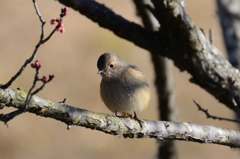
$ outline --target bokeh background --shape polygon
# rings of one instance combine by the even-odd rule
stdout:
[[[107,51],[112,51],[117,53],[126,60],[138,66],[145,75],[147,80],[151,87],[152,95],[151,101],[148,109],[137,116],[141,117],[139,118],[157,120],[158,118],[157,114],[156,91],[153,84],[154,80],[153,68],[148,52],[125,40],[119,38],[111,32],[100,27],[95,23],[71,9],[70,8],[68,16],[64,18],[66,32],[63,34],[57,33],[45,44],[41,47],[35,59],[40,60],[42,65],[40,75],[56,74],[56,78],[45,87],[38,95],[55,101],[60,101],[67,97],[67,104],[77,107],[99,112],[111,113],[104,105],[101,101],[99,93],[99,85],[101,78],[97,73],[96,62],[100,54]],[[2,122],[0,125],[0,159],[48,159],[57,158],[62,159],[69,158],[73,159],[86,158],[91,159],[96,158],[101,159],[116,158],[114,159],[127,158],[150,159],[156,156],[157,143],[155,139],[130,139],[118,138],[106,134],[81,127],[73,126],[70,131],[66,130],[66,125],[58,121],[52,119],[40,117],[29,113],[25,113],[9,122],[9,129]],[[0,82],[4,83],[11,78],[30,55],[39,39],[40,31],[40,23],[35,13],[32,2],[27,0],[19,1],[0,1],[0,48],[1,52],[0,61]],[[233,115],[231,111],[223,105],[217,102],[213,97],[197,86],[188,82],[190,77],[188,73],[180,71],[173,66],[172,71],[174,78],[175,105],[178,112],[178,116],[179,122],[190,122],[198,124],[212,125],[225,128],[238,129],[236,125],[231,123],[215,121],[206,118],[202,112],[199,112],[193,102],[193,99],[197,100],[202,106],[208,109],[213,114],[225,117],[232,117]],[[215,38],[214,44],[221,52],[225,54],[224,46],[215,3],[214,0],[206,1],[186,0],[186,10],[196,25],[204,29],[208,33],[209,28],[214,28]],[[236,159],[240,157],[239,151],[228,147],[210,144],[203,144],[181,141],[179,141],[179,157],[186,159],[203,159],[214,158],[223,159],[227,158]],[[117,13],[129,20],[138,23],[142,22],[136,15],[135,8],[132,2],[128,0],[99,0]],[[52,18],[58,17],[62,5],[53,0],[42,0],[37,3],[44,18],[48,22],[46,26],[47,35],[53,28],[49,23]],[[26,90],[30,89],[35,71],[28,66],[22,75],[16,80],[12,86],[14,88],[21,87]],[[4,108],[0,113],[5,113],[15,110],[12,108]]]

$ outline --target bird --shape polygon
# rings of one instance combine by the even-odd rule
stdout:
[[[97,62],[97,66],[98,70],[97,74],[101,74],[102,78],[100,85],[100,92],[101,98],[104,103],[109,110],[113,112],[117,116],[118,113],[121,113],[122,117],[130,117],[139,120],[136,114],[136,110],[140,112],[147,108],[149,103],[151,94],[149,86],[146,81],[144,76],[138,67],[123,60],[120,56],[115,53],[111,52],[104,52],[99,58]]]

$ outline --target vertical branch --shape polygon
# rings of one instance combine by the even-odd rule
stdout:
[[[222,31],[226,47],[229,61],[233,66],[239,69],[240,69],[240,6],[240,1],[238,0],[216,0],[217,3],[219,18],[222,29]]]
[[[171,65],[169,60],[163,57],[155,56],[157,55],[151,55],[152,59],[156,76],[155,83],[157,89],[158,95],[158,104],[160,120],[169,121],[176,121],[177,115],[176,111],[176,107],[174,105],[173,83],[172,79],[171,70]],[[161,159],[159,158],[170,159],[176,159],[177,157],[177,142],[175,141],[160,141],[159,139],[158,158]]]
[[[169,60],[163,57],[161,57],[153,53],[151,53],[151,58],[153,63],[155,74],[155,85],[157,90],[158,102],[159,114],[159,118],[160,120],[169,121],[176,121],[176,109],[174,105],[173,84],[171,72],[171,65]],[[170,159],[174,159],[177,158],[177,145],[176,141],[162,141],[158,140],[159,145],[158,152],[158,158]],[[146,28],[153,31],[156,26],[151,18],[151,15],[147,12],[146,8],[150,8],[149,4],[147,7],[144,3],[144,0],[133,0],[136,6],[138,13],[142,19],[142,22]]]

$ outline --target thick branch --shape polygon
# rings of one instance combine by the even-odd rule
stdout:
[[[230,92],[228,80],[229,77],[236,79],[236,82],[234,86],[235,94],[235,99],[238,105],[240,104],[240,79],[240,75],[239,71],[232,67],[222,54],[212,45],[198,27],[196,27],[186,13],[183,7],[179,4],[177,0],[161,0],[165,2],[159,4],[161,12],[165,19],[162,23],[159,32],[154,32],[144,29],[139,25],[128,21],[103,5],[91,0],[59,0],[59,2],[72,8],[78,11],[103,27],[112,31],[117,35],[136,44],[136,45],[152,52],[169,58],[173,60],[175,65],[181,70],[187,70],[192,76],[191,81],[197,84],[230,108],[233,109],[232,99],[229,96]]]
[[[196,142],[201,143],[211,143],[230,146],[233,147],[240,147],[240,131],[237,131],[209,126],[200,125],[188,123],[184,123],[170,122],[160,121],[142,120],[142,129],[140,126],[139,122],[134,119],[130,118],[121,118],[111,115],[97,113],[82,109],[69,106],[63,103],[59,103],[44,99],[38,96],[34,95],[30,101],[28,107],[26,111],[45,117],[49,117],[63,122],[69,125],[74,125],[81,126],[104,132],[108,134],[133,138],[154,138],[164,140],[183,140]],[[0,105],[11,106],[22,110],[25,106],[25,102],[28,93],[20,89],[15,90],[10,88],[4,90],[0,88]]]

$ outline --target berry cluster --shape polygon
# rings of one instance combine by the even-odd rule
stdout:
[[[61,9],[60,19],[55,18],[50,21],[51,24],[53,25],[57,24],[56,29],[58,31],[61,33],[64,33],[65,32],[64,23],[62,22],[62,18],[68,14],[68,12],[69,8],[67,7]]]
[[[49,74],[48,79],[47,76],[44,75],[40,80],[44,83],[48,83],[49,82],[55,77],[54,74]]]
[[[36,60],[35,63],[31,63],[31,67],[34,68],[39,69],[41,66],[40,62],[38,61],[40,60]]]

